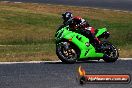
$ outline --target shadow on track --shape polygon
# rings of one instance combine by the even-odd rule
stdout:
[[[73,64],[77,64],[88,63],[107,63],[103,61],[79,61]],[[60,62],[46,62],[43,64],[66,64],[68,63]]]
[[[127,61],[131,62],[132,60],[124,60],[126,61],[122,60],[118,60],[115,62],[108,63],[102,60],[98,61],[93,61],[88,60],[84,61],[78,61],[75,63],[73,64],[81,64],[85,63],[83,64],[90,63],[98,63],[96,64],[101,63],[105,64],[103,63],[108,64],[114,63],[112,64],[116,63],[114,64],[118,63],[127,62]],[[68,64],[63,62],[59,61],[61,62],[44,62],[44,64]],[[43,62],[42,61],[42,63],[43,63]]]

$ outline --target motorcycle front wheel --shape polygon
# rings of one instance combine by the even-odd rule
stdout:
[[[58,57],[62,62],[71,64],[76,62],[79,57],[80,53],[79,55],[79,51],[77,47],[75,47],[75,45],[68,41],[62,41],[56,44],[56,53]]]

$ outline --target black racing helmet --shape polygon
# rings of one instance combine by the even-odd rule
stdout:
[[[68,21],[69,19],[73,17],[72,13],[70,12],[66,12],[62,14],[62,17],[64,21]]]

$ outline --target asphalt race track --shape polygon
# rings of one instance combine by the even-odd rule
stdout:
[[[51,62],[33,63],[25,63],[7,64],[0,64],[0,88],[132,88],[132,82],[131,82],[128,84],[90,84],[80,85],[76,79],[77,70],[80,65],[86,70],[87,74],[130,74],[132,78],[132,60],[118,60],[117,62],[113,63],[106,63],[102,61],[99,61],[79,62],[75,64],[64,64],[60,62]]]
[[[132,0],[8,0],[11,1],[22,2],[26,2],[41,3],[56,4],[65,5],[80,6],[94,7],[98,8],[100,7],[101,8],[110,9],[125,10],[132,11]]]

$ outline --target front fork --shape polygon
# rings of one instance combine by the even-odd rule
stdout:
[[[69,50],[69,44],[70,43],[66,42],[61,43],[63,44],[64,48],[66,51]]]

